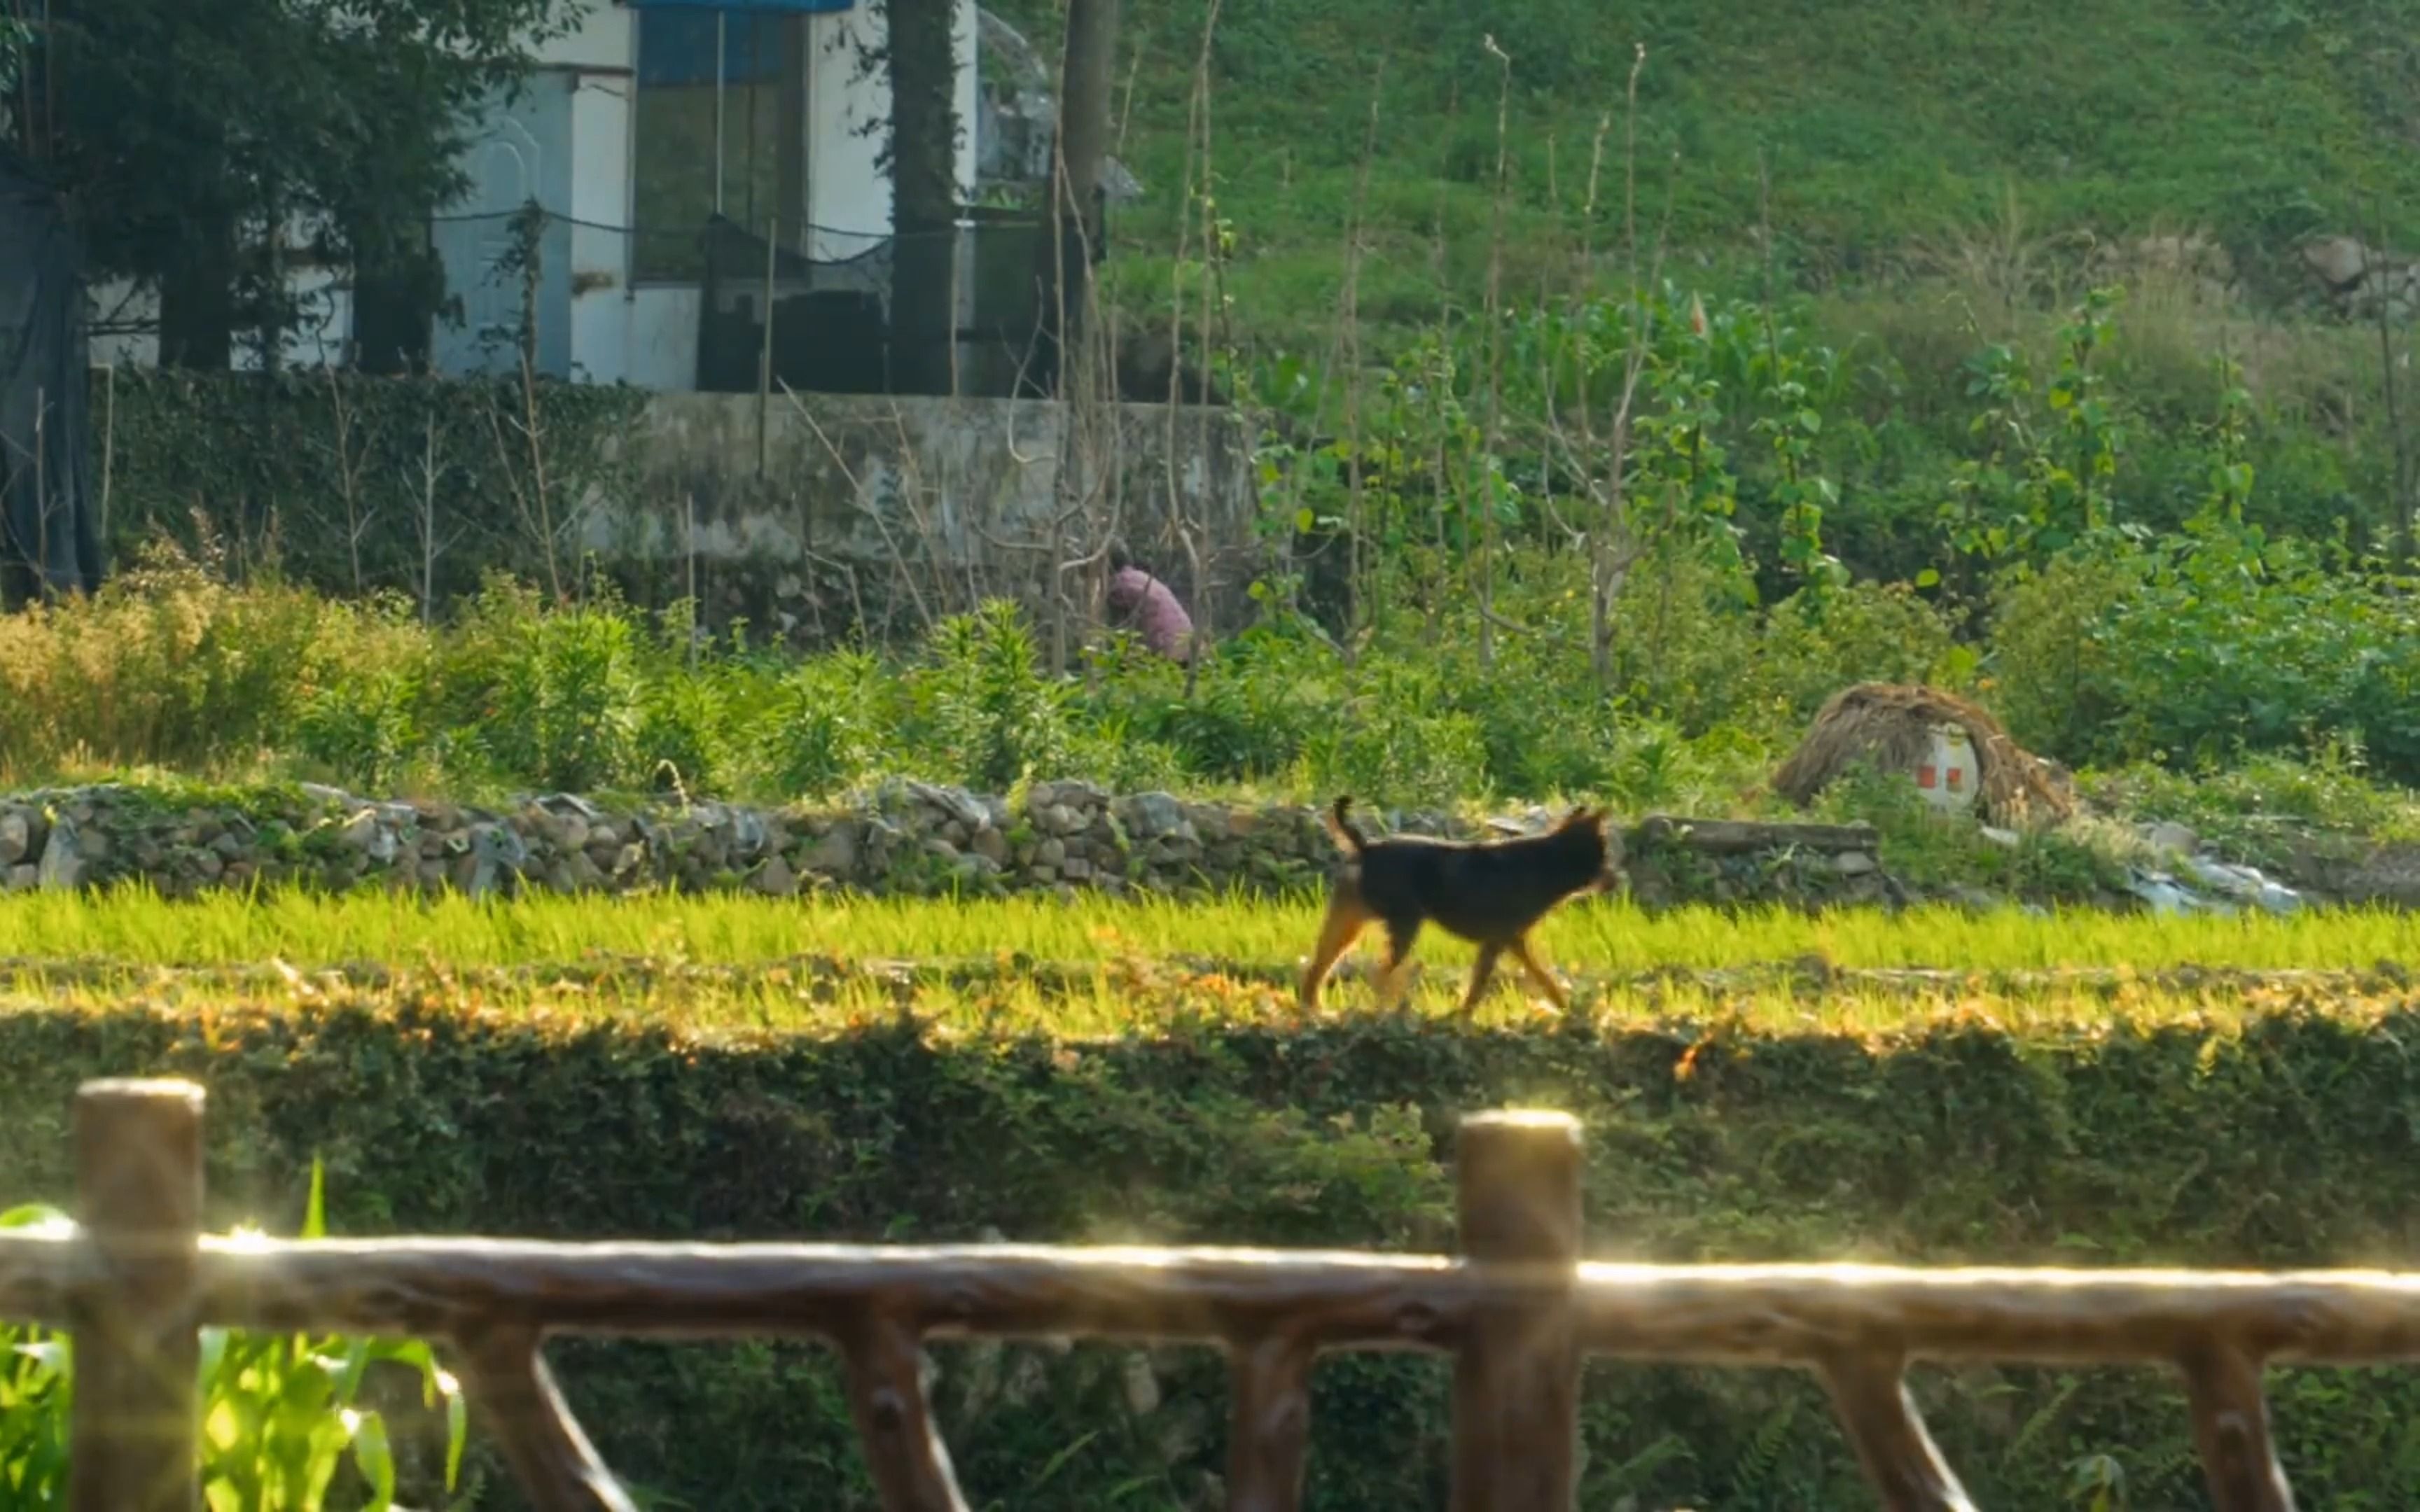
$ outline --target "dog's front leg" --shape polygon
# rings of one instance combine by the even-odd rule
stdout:
[[[1524,970],[1546,995],[1559,1011],[1566,1011],[1568,1006],[1566,994],[1542,961],[1526,936],[1516,942],[1514,948]]]

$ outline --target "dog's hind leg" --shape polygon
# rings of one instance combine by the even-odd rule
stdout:
[[[1356,890],[1342,888],[1331,898],[1312,956],[1306,964],[1298,985],[1298,1011],[1307,1014],[1316,1011],[1321,987],[1338,961],[1373,919]]]
[[[1458,1011],[1465,1019],[1470,1016],[1493,980],[1503,947],[1497,944],[1481,944],[1472,970],[1467,989]]]
[[[1559,1012],[1568,1009],[1567,996],[1549,970],[1541,961],[1528,940],[1525,936],[1516,941],[1513,948],[1525,971],[1546,995]]]
[[[1407,989],[1412,968],[1412,953],[1419,934],[1422,921],[1415,917],[1406,921],[1390,918],[1386,921],[1388,943],[1388,958],[1379,979],[1378,1007],[1381,1012],[1392,1011],[1401,1007]]]

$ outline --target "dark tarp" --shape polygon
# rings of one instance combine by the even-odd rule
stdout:
[[[737,14],[762,13],[842,13],[854,8],[857,0],[628,0],[632,8],[698,8],[731,12]]]
[[[775,12],[743,12],[725,15],[706,10],[674,8],[642,14],[637,47],[637,82],[643,86],[683,85],[711,86],[717,79],[717,37],[721,38],[721,81],[727,86],[777,84],[781,78],[783,48],[783,17]],[[731,105],[734,120],[744,120],[739,102]]]
[[[57,196],[13,158],[0,152],[0,601],[19,601],[38,594],[89,592],[100,584],[103,562],[94,515],[89,414],[89,349],[81,248]]]

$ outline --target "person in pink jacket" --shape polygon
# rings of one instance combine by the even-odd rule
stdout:
[[[1121,548],[1112,547],[1109,559],[1112,571],[1106,594],[1112,625],[1135,630],[1152,652],[1182,664],[1190,662],[1194,648],[1193,622],[1168,585],[1136,564]]]

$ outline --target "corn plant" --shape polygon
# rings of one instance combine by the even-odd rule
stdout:
[[[209,1512],[319,1512],[331,1506],[330,1489],[348,1458],[357,1473],[361,1512],[388,1512],[396,1507],[396,1463],[383,1415],[358,1403],[371,1365],[398,1365],[417,1373],[427,1407],[442,1405],[447,1419],[446,1489],[457,1487],[467,1436],[467,1409],[460,1390],[424,1342],[356,1339],[303,1334],[258,1335],[209,1327],[201,1335],[200,1474]],[[70,1336],[33,1325],[0,1324],[0,1502],[31,1509],[64,1506],[73,1369]],[[65,1227],[72,1221],[54,1209],[28,1204],[0,1214],[0,1230]],[[315,1164],[302,1237],[325,1235],[322,1170]]]

